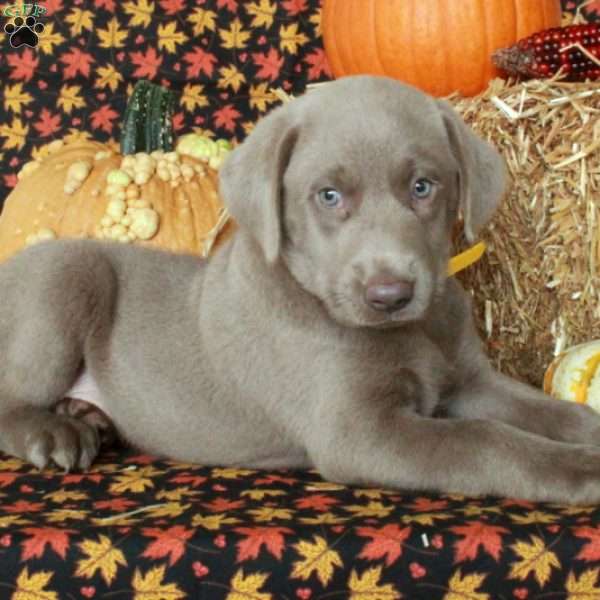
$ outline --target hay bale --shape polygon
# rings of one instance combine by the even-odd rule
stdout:
[[[449,98],[465,120],[481,135],[495,144],[505,157],[513,180],[512,188],[492,223],[482,235],[489,249],[480,262],[460,275],[462,282],[474,295],[477,323],[495,366],[502,371],[540,386],[545,370],[555,355],[572,345],[600,337],[600,83],[570,84],[557,81],[530,81],[516,84],[495,79],[484,93],[473,99]],[[465,247],[464,240],[457,240],[457,250]]]

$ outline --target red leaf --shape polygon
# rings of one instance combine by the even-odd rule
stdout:
[[[246,536],[247,537],[236,544],[238,549],[237,562],[241,562],[250,559],[257,559],[262,545],[264,544],[267,551],[281,561],[281,559],[285,543],[283,534],[292,534],[293,530],[283,527],[255,527],[249,527],[236,528],[233,530]]]
[[[321,494],[316,494],[301,498],[295,501],[297,508],[302,509],[312,508],[317,511],[325,512],[329,510],[332,505],[339,504],[340,501],[332,497]]]
[[[149,558],[159,559],[169,555],[169,563],[172,567],[181,557],[185,551],[186,541],[194,535],[195,530],[186,530],[182,525],[177,525],[165,530],[154,528],[146,528],[142,529],[142,534],[148,537],[155,537],[155,541],[150,543],[142,555]]]
[[[218,8],[221,8],[226,7],[230,12],[234,13],[238,11],[238,0],[218,0],[217,5]]]
[[[283,483],[288,485],[292,485],[297,482],[297,479],[289,477],[285,477],[280,475],[268,475],[263,478],[259,478],[254,481],[254,485],[259,485],[263,484],[270,485],[274,483]]]
[[[77,532],[75,530],[67,529],[61,529],[50,527],[32,527],[23,529],[23,533],[32,536],[22,542],[23,551],[21,557],[21,561],[29,560],[34,557],[41,558],[44,553],[46,545],[49,545],[62,559],[66,559],[66,553],[69,546],[69,535]]]
[[[163,58],[157,54],[155,47],[149,47],[144,55],[142,52],[129,52],[131,60],[138,68],[133,72],[133,76],[140,78],[147,77],[150,79],[156,78],[158,67],[162,64]]]
[[[448,501],[444,500],[432,500],[429,498],[419,497],[408,507],[415,512],[427,512],[439,510],[444,510],[448,505]]]
[[[14,503],[9,505],[3,505],[2,510],[8,513],[15,513],[38,512],[45,508],[45,503],[39,502],[31,502],[24,500],[19,500]]]
[[[218,59],[212,54],[203,50],[202,48],[196,47],[193,51],[185,53],[182,59],[190,65],[186,69],[187,78],[198,77],[202,71],[208,76],[211,77],[214,71],[214,66]]]
[[[98,8],[105,8],[107,11],[114,12],[115,8],[115,0],[94,0],[95,7]]]
[[[138,505],[138,502],[133,501],[126,498],[118,497],[108,500],[104,500],[96,501],[93,505],[95,509],[100,510],[106,509],[118,512],[122,512],[128,510],[133,507]]]
[[[296,16],[300,13],[304,11],[308,8],[305,0],[286,0],[281,4],[287,12],[292,16]]]
[[[80,483],[83,481],[88,480],[94,483],[99,483],[103,480],[104,476],[98,473],[86,474],[67,474],[62,477],[62,484],[75,484]]]
[[[226,498],[220,497],[216,497],[214,500],[208,503],[202,503],[202,507],[203,506],[212,512],[218,513],[219,512],[224,512],[228,510],[239,508],[245,505],[244,500],[233,501]]]
[[[26,48],[21,54],[13,53],[13,52],[6,54],[7,61],[12,69],[10,76],[11,79],[20,79],[28,81],[33,77],[35,69],[38,68],[39,60],[30,48]]]
[[[43,5],[47,11],[43,17],[47,17],[52,15],[63,10],[64,9],[62,0],[44,0]]]
[[[252,56],[255,64],[261,67],[256,75],[258,78],[274,80],[278,77],[284,62],[283,58],[274,47],[271,47],[268,54],[253,53]]]
[[[173,129],[175,131],[181,131],[184,127],[185,125],[184,116],[183,112],[179,112],[175,114],[174,114],[172,119]]]
[[[12,174],[4,175],[3,177],[4,181],[4,185],[9,188],[14,188],[16,185],[18,181],[17,175],[14,173],[10,173]]]
[[[217,127],[223,127],[230,132],[234,131],[236,125],[236,121],[242,114],[234,108],[231,104],[229,104],[214,112],[215,118],[215,123]]]
[[[186,0],[160,0],[159,4],[165,11],[167,15],[175,15],[179,13],[183,13],[186,7]]]
[[[586,538],[590,540],[582,549],[575,559],[590,561],[595,561],[600,560],[600,526],[594,527],[580,527],[573,531],[576,537]]]
[[[22,474],[11,472],[0,472],[0,487],[6,487],[12,484],[16,479],[22,475]]]
[[[114,124],[113,121],[119,116],[117,112],[112,109],[109,105],[103,105],[101,108],[91,113],[91,120],[92,128],[97,129],[101,129],[109,134],[112,133]]]
[[[42,108],[40,119],[37,122],[33,123],[34,128],[40,133],[41,137],[46,137],[59,130],[61,125],[61,117],[58,113],[53,116],[47,108]]]
[[[64,78],[67,79],[74,78],[79,73],[85,77],[89,77],[90,73],[90,64],[95,61],[91,54],[82,51],[78,48],[74,48],[68,53],[63,53],[60,58],[61,62],[66,65],[64,72]]]
[[[143,454],[132,456],[124,461],[128,464],[148,465],[156,462],[157,458],[151,455]]]
[[[390,566],[402,555],[402,544],[410,535],[411,531],[411,527],[401,528],[395,524],[389,524],[379,529],[364,527],[357,528],[357,534],[362,537],[369,537],[373,540],[366,544],[359,555],[359,558],[364,558],[370,560],[376,560],[386,556],[386,566]]]
[[[318,49],[306,56],[307,57],[303,60],[311,66],[308,71],[309,79],[317,79],[323,75],[330,77],[332,77],[332,73],[324,49]]]
[[[469,523],[468,525],[451,527],[450,531],[464,537],[464,539],[459,541],[454,544],[455,550],[455,563],[461,562],[467,560],[474,560],[477,555],[479,546],[482,546],[483,550],[489,554],[498,562],[502,548],[502,543],[501,534],[510,532],[506,528],[490,525],[484,522],[478,521]]]
[[[178,484],[186,484],[190,485],[194,488],[197,487],[206,481],[206,477],[191,474],[187,472],[184,472],[168,480],[171,482]]]

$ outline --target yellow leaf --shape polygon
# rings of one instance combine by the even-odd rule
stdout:
[[[385,506],[380,502],[372,501],[365,505],[352,505],[344,507],[344,510],[354,513],[354,516],[359,517],[379,517],[381,518],[386,517],[394,510],[394,506]]]
[[[185,593],[179,589],[176,583],[163,584],[165,572],[165,566],[158,566],[151,569],[143,576],[140,570],[136,568],[132,581],[133,590],[135,591],[134,600],[176,600],[186,597]]]
[[[88,511],[83,510],[63,509],[62,509],[44,513],[44,516],[47,521],[52,523],[59,522],[63,522],[67,520],[83,520],[87,518]]]
[[[80,108],[85,106],[85,101],[78,95],[81,90],[81,86],[77,85],[70,86],[65,83],[61,88],[58,100],[58,106],[62,107],[65,113],[70,114],[73,108]]]
[[[307,580],[315,570],[319,580],[324,587],[328,584],[333,574],[334,566],[343,567],[343,563],[339,554],[335,551],[329,548],[325,539],[319,536],[313,536],[314,543],[306,541],[301,541],[293,546],[296,550],[303,558],[293,563],[293,570],[290,577]]]
[[[128,35],[128,30],[121,30],[119,27],[119,23],[118,18],[114,17],[109,21],[106,29],[98,29],[97,34],[100,40],[99,47],[104,48],[120,48],[124,46],[124,41]]]
[[[369,499],[377,500],[381,499],[384,492],[385,491],[377,488],[369,489],[371,488],[363,489],[358,488],[358,489],[353,490],[353,495],[357,498],[365,497]]]
[[[241,22],[237,17],[233,22],[228,30],[223,29],[219,29],[219,35],[223,41],[222,46],[226,49],[241,49],[245,47],[246,43],[250,36],[250,32],[243,30]]]
[[[322,33],[322,9],[320,8],[312,14],[309,18],[309,22],[314,25],[314,36],[317,38],[321,38],[323,34]]]
[[[304,33],[298,33],[298,23],[293,23],[286,27],[283,24],[280,29],[279,35],[281,39],[280,44],[281,49],[285,51],[287,50],[290,54],[296,54],[298,50],[298,45],[307,44],[308,38]]]
[[[159,24],[158,29],[158,46],[159,50],[165,49],[168,53],[175,53],[177,50],[177,45],[183,43],[188,39],[184,32],[177,31],[177,21],[171,21],[165,25]]]
[[[186,497],[193,496],[200,494],[199,491],[192,490],[188,487],[179,487],[169,490],[162,490],[156,493],[155,498],[158,500],[162,500],[179,501]]]
[[[0,124],[0,136],[5,137],[6,139],[3,144],[3,149],[10,149],[15,148],[19,150],[22,149],[25,143],[26,137],[29,131],[29,126],[24,124],[20,119],[14,117],[11,126],[8,123]]]
[[[276,11],[276,6],[267,0],[260,0],[260,3],[253,2],[246,6],[246,9],[249,14],[254,16],[251,26],[252,28],[263,27],[269,28],[272,26],[274,19],[274,15]]]
[[[271,489],[250,489],[242,492],[240,496],[247,496],[253,500],[262,500],[266,497],[275,497],[280,496],[287,495],[285,491],[281,490]]]
[[[503,512],[499,506],[486,506],[484,507],[473,504],[469,504],[462,508],[457,510],[465,515],[465,516],[470,517],[480,516],[486,513],[494,513],[499,514]]]
[[[195,8],[193,12],[187,16],[187,20],[191,22],[194,26],[193,33],[197,36],[202,34],[207,29],[211,31],[215,31],[216,13],[212,11],[201,8]]]
[[[402,517],[402,522],[406,524],[415,523],[425,526],[433,526],[435,523],[435,519],[442,520],[446,520],[452,518],[452,515],[445,513],[418,513],[414,515],[406,515]]]
[[[7,528],[14,524],[24,525],[25,524],[30,524],[31,522],[30,520],[24,519],[23,520],[22,515],[8,515],[0,517],[0,528]]]
[[[483,593],[477,593],[477,589],[481,586],[486,576],[485,574],[474,574],[462,577],[460,569],[453,575],[449,583],[449,592],[444,596],[443,600],[489,600],[489,594]]]
[[[550,577],[552,567],[560,568],[560,563],[555,553],[552,552],[547,549],[542,539],[536,536],[531,536],[531,544],[521,541],[511,546],[513,550],[521,559],[512,565],[509,578],[516,579],[525,580],[530,573],[533,572],[538,583],[542,587],[546,584]]]
[[[293,518],[294,510],[267,506],[256,509],[248,510],[248,514],[254,516],[254,520],[258,522],[269,522],[275,519],[285,520],[289,520]]]
[[[95,87],[102,89],[108,86],[113,92],[117,89],[119,82],[123,81],[123,77],[120,72],[117,71],[111,63],[105,66],[98,67],[97,72],[100,77],[96,80]]]
[[[208,530],[219,530],[222,524],[232,524],[239,523],[239,519],[232,517],[228,517],[224,514],[219,514],[207,516],[203,516],[198,514],[193,516],[192,521],[192,527],[200,526]]]
[[[73,8],[71,13],[70,13],[65,17],[65,21],[71,25],[70,32],[72,36],[80,35],[84,29],[91,31],[93,27],[94,14],[90,11],[77,8]]]
[[[0,460],[0,471],[4,471],[6,470],[13,471],[21,469],[25,463],[19,459],[15,458],[9,458],[4,460]]]
[[[239,72],[235,65],[231,65],[228,67],[223,67],[219,70],[221,77],[218,82],[218,88],[224,88],[231,87],[234,92],[238,92],[242,83],[246,83],[246,79],[243,73]]]
[[[349,600],[395,600],[402,597],[394,588],[391,584],[379,585],[382,567],[374,567],[364,572],[360,578],[356,571],[352,570],[349,582],[349,587],[352,592]]]
[[[61,33],[53,31],[54,23],[48,23],[39,38],[38,48],[46,54],[53,54],[54,50],[53,45],[58,45],[62,44],[65,40]]]
[[[73,490],[66,490],[65,488],[61,488],[61,489],[44,495],[43,498],[45,499],[49,499],[56,503],[63,503],[70,500],[74,501],[88,499],[88,494],[80,492]]]
[[[99,570],[106,584],[110,585],[116,576],[118,565],[127,566],[127,562],[121,550],[113,546],[111,540],[100,533],[98,543],[91,540],[85,540],[78,545],[87,558],[78,560],[75,576],[90,578]]]
[[[11,600],[59,600],[56,592],[43,589],[49,582],[53,575],[51,571],[41,571],[30,576],[26,566],[18,576],[16,583],[16,588],[11,597]]]
[[[206,107],[209,103],[205,94],[203,94],[204,86],[199,84],[198,85],[186,84],[184,87],[180,98],[180,102],[188,111],[192,112],[197,107]]]
[[[259,590],[264,584],[269,575],[258,573],[251,574],[245,577],[241,568],[230,581],[231,590],[225,600],[271,600],[273,596],[269,593],[261,592]]]
[[[148,2],[148,0],[137,0],[136,4],[132,1],[126,2],[123,6],[126,14],[131,15],[131,18],[129,22],[129,27],[137,26],[141,26],[145,28],[149,26],[151,22],[155,7],[154,2]]]
[[[28,92],[23,92],[22,88],[23,84],[21,83],[15,83],[13,86],[7,85],[4,90],[4,104],[5,110],[12,110],[15,114],[20,114],[22,104],[27,104],[32,101],[32,97]]]
[[[88,132],[80,129],[70,128],[68,134],[63,137],[64,144],[72,143],[89,140],[91,138],[91,134]],[[70,511],[74,513],[86,516],[87,511]],[[80,517],[72,517],[75,518],[85,518],[82,516]],[[109,465],[104,465],[105,467]]]
[[[600,600],[600,588],[596,587],[599,569],[595,569],[589,569],[583,573],[578,580],[573,572],[569,573],[566,585],[566,588],[569,593],[567,600]]]
[[[277,100],[277,98],[267,87],[267,83],[263,82],[255,86],[251,86],[250,91],[250,108],[258,108],[259,112],[264,112],[267,110],[267,106]]]
[[[139,493],[144,492],[147,487],[155,487],[151,477],[161,474],[164,471],[159,471],[150,466],[136,469],[137,470],[126,471],[115,477],[115,483],[110,485],[109,491],[116,494],[123,493],[129,491],[135,493]]]
[[[557,516],[539,511],[529,511],[526,515],[520,516],[522,515],[511,514],[509,515],[512,521],[519,524],[528,524],[541,523],[548,524],[556,522],[559,518]]]
[[[319,514],[315,517],[311,517],[299,518],[300,522],[308,524],[339,524],[345,522],[349,520],[348,518],[340,517],[329,512]]]
[[[175,517],[179,516],[189,509],[192,506],[189,503],[184,505],[178,502],[169,502],[161,506],[148,510],[147,514],[153,518]]]
[[[252,470],[247,469],[233,468],[213,468],[211,474],[211,478],[237,479],[240,477],[246,477],[252,475],[257,472]]]

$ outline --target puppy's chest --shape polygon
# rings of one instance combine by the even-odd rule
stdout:
[[[444,398],[454,387],[456,378],[454,365],[447,358],[441,348],[423,335],[415,335],[406,340],[402,339],[387,348],[379,346],[371,349],[368,355],[363,355],[362,368],[355,370],[361,381],[359,386],[371,402],[388,401],[425,416],[432,416],[439,410]]]

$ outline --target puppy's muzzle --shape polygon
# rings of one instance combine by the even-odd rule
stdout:
[[[385,312],[394,312],[405,308],[411,301],[414,295],[414,282],[407,280],[395,280],[372,278],[366,283],[365,300],[368,306],[376,311]]]

